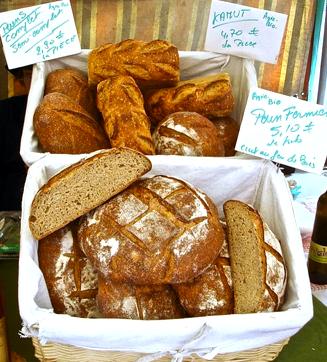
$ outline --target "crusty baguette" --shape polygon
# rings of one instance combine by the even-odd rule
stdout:
[[[150,122],[144,110],[144,103],[142,94],[132,77],[118,75],[105,80],[98,84],[97,89],[97,104],[98,108],[102,114],[104,127],[110,141],[112,147],[128,147],[149,155],[154,154],[154,146],[150,130]]]
[[[153,90],[145,92],[145,109],[150,118],[152,123],[156,124],[162,120],[167,116],[175,112],[184,111],[196,112],[210,119],[212,117],[220,117],[228,115],[232,112],[234,104],[231,81],[228,73],[221,73],[219,74],[210,76],[203,78],[197,78],[180,82],[174,87]]]
[[[100,124],[83,108],[69,97],[67,95],[55,92],[46,95],[34,113],[33,122],[34,130],[43,151],[52,153],[65,154],[74,154],[89,153],[97,150],[110,148],[109,140]]]
[[[59,229],[107,200],[127,187],[141,176],[150,170],[152,166],[150,160],[140,153],[131,149],[123,148],[116,148],[103,151],[68,167],[53,177],[37,192],[32,203],[29,220],[30,229],[33,235],[36,239],[40,239]]]
[[[234,313],[249,313],[278,310],[282,303],[284,296],[286,284],[287,274],[285,263],[282,254],[280,243],[269,228],[263,221],[258,212],[250,206],[238,200],[228,200],[223,205],[226,221],[234,290]]]
[[[140,40],[128,39],[116,44],[106,44],[91,51],[88,58],[88,77],[90,86],[94,87],[100,82],[112,76],[119,75],[127,75],[133,77],[138,85],[143,88],[152,87],[163,87],[175,85],[179,79],[179,57],[177,48],[168,42],[163,40],[155,40],[148,42]]]

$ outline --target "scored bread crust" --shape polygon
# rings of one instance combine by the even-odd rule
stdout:
[[[86,317],[98,314],[96,299],[98,283],[98,278],[97,273],[81,250],[75,237],[72,223],[46,237],[40,240],[38,246],[38,254],[39,266],[44,276],[53,308],[56,313],[63,313],[73,316]]]
[[[215,259],[219,252],[224,238],[223,231],[218,218],[218,214],[215,206],[206,195],[182,181],[172,177],[162,176],[156,176],[151,178],[140,180],[118,195],[89,213],[83,217],[78,231],[78,235],[82,248],[91,261],[92,265],[104,276],[116,282],[122,281],[137,284],[156,284],[185,282],[195,277],[205,270]]]
[[[97,303],[100,312],[104,317],[111,318],[121,318],[147,320],[170,319],[181,318],[185,316],[185,312],[181,306],[175,293],[171,286],[162,284],[158,285],[135,285],[127,283],[116,283],[107,278],[103,278],[99,273],[99,287],[97,297]]]
[[[155,90],[151,90],[145,93],[145,109],[152,123],[156,124],[161,121],[170,114],[181,111],[196,112],[210,119],[212,117],[220,117],[229,115],[233,111],[234,101],[230,77],[228,73],[221,73],[219,74],[210,76],[203,78],[197,78],[178,82],[175,87],[164,88]]]
[[[151,169],[151,161],[145,156],[137,151],[126,148],[112,148],[114,149],[104,150],[92,156],[82,160],[66,168],[48,180],[35,195],[31,206],[29,220],[29,226],[33,236],[37,239],[41,239],[71,222],[109,199],[127,187]]]
[[[237,200],[228,200],[223,205],[226,221],[234,290],[234,313],[249,313],[278,310],[282,304],[286,287],[287,273],[286,267],[279,241],[263,220],[257,210],[241,201]]]

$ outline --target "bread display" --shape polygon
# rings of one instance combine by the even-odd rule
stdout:
[[[202,316],[211,315],[232,314],[234,309],[233,283],[232,282],[228,246],[226,238],[225,237],[222,249],[213,264],[199,276],[193,280],[185,283],[176,284],[173,286],[178,295],[180,303],[190,316]]]
[[[140,153],[130,149],[122,148],[105,150],[70,166],[49,179],[47,183],[41,187],[34,197],[31,207],[29,222],[30,229],[34,237],[39,240],[66,225],[101,204],[127,187],[140,177],[150,170],[152,166],[150,160]]]
[[[76,69],[56,69],[48,74],[46,79],[45,86],[44,95],[51,93],[60,93],[64,94],[68,96],[77,103],[83,108],[96,120],[98,115],[94,97],[90,89],[89,89],[87,76],[86,76],[80,71]]]
[[[143,97],[133,78],[129,76],[124,76],[118,75],[105,80],[98,84],[97,89],[97,105],[103,117],[104,128],[109,138],[112,147],[129,147],[145,154],[154,154],[154,147],[150,130],[150,123],[144,109],[144,104]]]
[[[153,134],[153,138],[156,152],[156,154],[192,156],[224,156],[224,146],[216,128],[211,121],[195,112],[176,112],[166,117],[156,128]]]
[[[97,297],[97,302],[99,309],[104,317],[111,318],[140,319],[140,320],[171,319],[180,318],[185,316],[185,312],[181,306],[173,289],[168,285],[142,285],[136,286],[132,284],[122,283],[115,283],[110,280],[99,275],[99,289]]]
[[[240,126],[238,122],[230,116],[225,116],[227,117],[223,117],[211,119],[212,123],[216,126],[220,138],[224,144],[225,156],[234,156],[235,152],[235,147],[237,140],[239,132]]]
[[[203,272],[217,257],[224,239],[223,231],[214,205],[208,197],[188,184],[175,178],[164,176],[154,176],[154,177],[137,181],[127,189],[83,217],[78,232],[78,237],[84,251],[94,267],[106,278],[116,282],[126,282],[136,284],[154,284],[181,283],[194,278]]]
[[[266,224],[262,220],[258,212],[250,206],[238,200],[228,200],[223,205],[226,221],[234,290],[234,313],[249,313],[278,310],[283,301],[286,285],[287,273],[280,244],[278,240]]]
[[[62,154],[72,154],[89,153],[101,149],[106,149],[110,147],[109,141],[104,131],[97,121],[78,104],[69,97],[63,94],[55,92],[56,93],[50,93],[44,97],[34,114],[33,121],[34,130],[42,149],[46,152]]]
[[[226,73],[209,76],[204,78],[198,78],[189,80],[181,81],[174,87],[152,90],[145,94],[145,109],[152,123],[156,124],[172,113],[183,111],[196,112],[210,119],[212,117],[221,117],[229,115],[233,111],[234,101],[230,76]]]
[[[55,313],[64,313],[72,316],[85,317],[98,315],[96,300],[98,281],[97,273],[81,250],[77,241],[74,237],[73,226],[68,225],[39,241],[38,252],[39,266],[44,276],[53,308]]]
[[[155,40],[148,42],[132,39],[128,39],[116,44],[106,44],[92,50],[88,58],[88,77],[90,86],[94,87],[100,82],[110,77],[119,75],[132,76],[140,88],[157,87],[165,87],[175,85],[179,79],[179,57],[177,48],[168,42],[163,40]]]

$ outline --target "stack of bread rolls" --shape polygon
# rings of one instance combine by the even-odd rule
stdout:
[[[283,302],[287,277],[287,273],[280,243],[256,210],[240,200],[230,200],[224,203],[224,215],[219,215],[215,204],[204,192],[184,181],[171,176],[159,175],[148,177],[147,173],[151,168],[151,161],[141,153],[127,148],[112,148],[85,159],[63,170],[48,181],[36,194],[31,205],[29,221],[31,233],[39,242],[39,265],[43,273],[55,312],[84,317],[100,316],[110,318],[145,319],[166,319],[238,313],[252,313],[278,310]]]
[[[145,41],[131,39],[115,44],[106,44],[92,50],[88,57],[88,72],[87,76],[77,69],[59,69],[49,73],[46,80],[44,97],[34,114],[33,125],[41,149],[46,152],[57,153],[87,153],[100,149],[107,149],[111,147],[129,147],[147,155],[159,154],[193,156],[232,156],[235,152],[234,147],[238,136],[239,124],[230,117],[234,106],[234,101],[230,76],[226,73],[219,73],[208,77],[185,80],[181,80],[178,49],[172,44],[163,40]]]

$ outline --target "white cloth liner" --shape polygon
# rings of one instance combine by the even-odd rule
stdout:
[[[206,52],[179,51],[181,78],[182,80],[205,76],[221,72],[226,72],[230,74],[235,102],[233,117],[240,122],[242,118],[250,88],[257,85],[257,79],[253,61],[241,58],[216,53]],[[43,98],[44,88],[47,75],[52,71],[62,68],[76,68],[87,74],[87,57],[90,50],[84,50],[79,54],[34,64],[30,90],[28,98],[22,136],[20,148],[20,154],[27,167],[46,155],[39,147],[37,138],[34,132],[33,123],[33,116],[36,108]]]
[[[236,352],[278,342],[295,334],[313,315],[311,290],[299,230],[296,224],[292,206],[292,198],[286,180],[282,174],[270,161],[257,159],[221,158],[210,157],[204,158],[176,156],[150,156],[153,168],[146,176],[158,174],[169,175],[184,179],[205,192],[213,199],[222,217],[222,205],[225,200],[235,198],[254,205],[262,215],[280,240],[288,269],[288,283],[286,299],[281,312],[214,316],[155,321],[148,321],[113,319],[86,319],[54,314],[51,305],[43,276],[38,266],[37,251],[38,242],[31,235],[28,224],[31,201],[39,188],[50,177],[66,166],[79,160],[83,155],[48,155],[29,168],[24,193],[22,207],[21,244],[19,266],[19,306],[23,324],[22,334],[26,336],[37,336],[42,343],[55,342],[93,349],[103,349],[115,351],[130,351],[149,354],[142,361],[149,361],[166,354],[171,356],[173,361],[181,361],[183,357],[195,353],[204,358],[211,359],[218,353]]]

